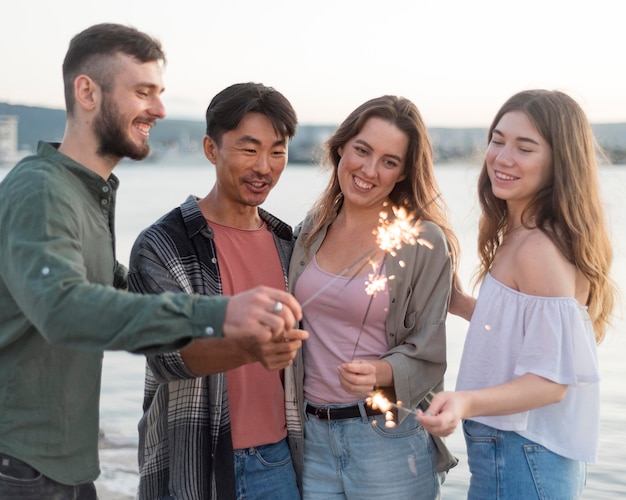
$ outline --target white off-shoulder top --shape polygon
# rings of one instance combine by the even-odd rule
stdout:
[[[543,297],[524,294],[505,286],[488,273],[482,284],[466,338],[456,385],[456,390],[472,390],[500,384],[527,373],[532,373],[561,384],[569,385],[565,398],[560,402],[513,415],[476,417],[471,420],[502,430],[514,431],[558,454],[569,458],[592,463],[596,461],[599,435],[599,372],[593,327],[586,308],[570,297]]]

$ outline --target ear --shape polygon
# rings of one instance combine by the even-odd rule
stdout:
[[[77,106],[87,111],[92,111],[97,108],[98,105],[101,100],[101,88],[91,78],[86,75],[79,75],[74,81],[74,95]]]
[[[404,173],[400,175],[396,182],[397,183],[401,182],[407,178],[407,175]]]
[[[216,158],[218,149],[217,145],[213,139],[206,134],[203,139],[203,147],[206,158],[214,165],[216,164]]]
[[[343,156],[343,152],[344,148],[343,146],[339,146],[337,150],[339,157],[342,157]]]

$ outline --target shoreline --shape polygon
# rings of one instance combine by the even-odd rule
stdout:
[[[137,459],[137,445],[126,442],[120,443],[106,439],[102,435],[99,445],[99,456],[101,473],[95,483],[99,500],[134,500],[136,497],[136,493],[139,477]]]

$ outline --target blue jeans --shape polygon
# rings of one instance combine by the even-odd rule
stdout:
[[[311,414],[306,414],[304,450],[303,495],[304,500],[375,499],[387,498],[399,500],[419,498],[425,500],[438,499],[445,474],[435,472],[436,448],[431,437],[413,416],[409,416],[398,426],[386,429],[384,416],[366,416],[363,402],[360,402],[361,417],[337,420],[322,420]],[[346,405],[331,405],[339,408]]]
[[[463,424],[463,430],[467,446],[468,462],[471,475],[468,499],[529,500],[537,499],[568,500],[579,498],[582,493],[586,479],[586,463],[560,456],[512,431],[501,431],[467,419]]]
[[[27,464],[4,454],[0,454],[0,499],[5,500],[97,500],[96,488],[92,482],[78,485],[65,485],[57,482],[43,475]]]
[[[235,450],[234,454],[237,495],[238,500],[299,500],[300,496],[297,484],[296,477],[287,440],[284,439],[278,443],[239,450]]]

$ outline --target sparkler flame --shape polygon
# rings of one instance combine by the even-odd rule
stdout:
[[[388,278],[379,274],[371,273],[368,278],[366,282],[366,286],[365,291],[367,295],[374,295],[378,292],[384,290],[387,282]]]
[[[414,216],[407,211],[404,207],[392,207],[394,218],[390,222],[388,212],[381,212],[379,219],[379,225],[375,231],[377,245],[383,251],[395,256],[403,244],[414,245],[419,243],[432,249],[432,244],[426,240],[419,238],[420,232],[420,226]]]
[[[366,403],[374,409],[377,409],[384,413],[386,421],[385,426],[389,428],[393,427],[397,424],[394,420],[393,409],[397,410],[398,414],[404,412],[410,415],[415,413],[413,411],[402,406],[401,402],[393,403],[386,398],[381,391],[373,391],[366,399]]]

